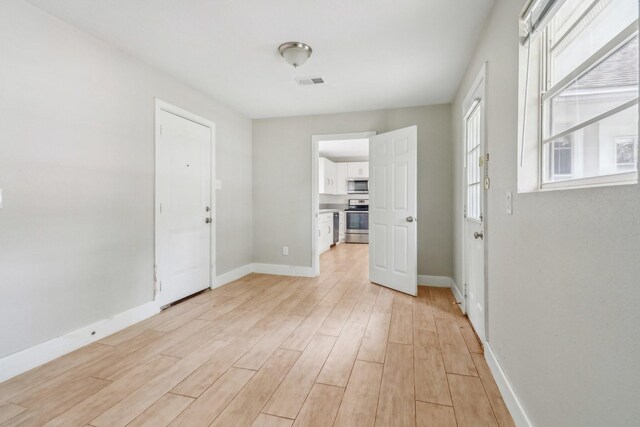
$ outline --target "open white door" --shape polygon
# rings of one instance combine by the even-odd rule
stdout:
[[[406,128],[370,137],[369,237],[370,241],[369,277],[372,282],[412,295],[417,295],[417,137],[417,126]]]
[[[485,281],[484,258],[484,170],[485,162],[484,139],[484,113],[483,102],[481,98],[476,98],[469,108],[465,120],[465,190],[464,247],[464,259],[466,306],[467,315],[481,341],[485,342]]]
[[[211,282],[211,260],[212,194],[211,190],[212,172],[212,128],[162,109],[158,112],[159,134],[157,139],[156,202],[156,253],[157,275],[159,295],[158,300],[161,306],[173,302],[209,287]]]

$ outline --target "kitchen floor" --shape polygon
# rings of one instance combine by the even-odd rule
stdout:
[[[127,329],[0,384],[0,425],[113,426],[235,426],[514,426],[467,318],[463,316],[448,289],[420,287],[416,299],[368,282],[368,245],[341,244],[321,255],[321,275],[315,279],[253,274],[220,288],[202,294]]]

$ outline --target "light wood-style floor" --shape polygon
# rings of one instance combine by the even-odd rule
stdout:
[[[254,274],[176,305],[147,320],[12,379],[0,385],[0,426],[53,426],[261,426],[513,426],[513,422],[492,377],[474,333],[447,289],[421,287],[417,299],[367,282],[367,245],[340,245],[322,255],[320,276],[312,279]]]

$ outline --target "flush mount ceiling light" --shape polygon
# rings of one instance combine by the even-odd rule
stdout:
[[[292,66],[297,67],[304,64],[311,55],[312,51],[311,47],[304,43],[298,42],[288,42],[279,46],[278,50],[281,56]]]

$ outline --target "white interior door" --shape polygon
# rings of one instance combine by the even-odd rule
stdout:
[[[370,185],[369,217],[370,249],[369,269],[370,281],[412,295],[417,295],[417,137],[417,126],[406,128],[370,137],[369,181]]]
[[[211,231],[213,214],[211,189],[212,173],[212,129],[203,125],[161,109],[159,113],[159,135],[157,142],[156,250],[160,305],[165,305],[207,288],[211,282]]]
[[[465,255],[466,312],[477,334],[484,343],[485,337],[485,291],[484,250],[484,169],[485,164],[483,102],[477,98],[470,107],[465,119],[465,193],[466,197],[465,210],[465,229],[464,233]]]

